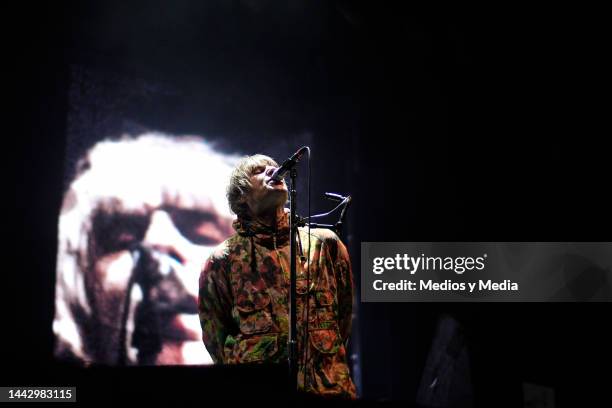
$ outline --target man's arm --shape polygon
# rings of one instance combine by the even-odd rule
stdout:
[[[230,290],[223,266],[223,262],[212,255],[206,262],[199,280],[199,297],[198,301],[199,315],[202,331],[202,338],[205,345],[214,362],[218,364],[224,362],[224,345],[231,323],[231,310],[232,306]]]

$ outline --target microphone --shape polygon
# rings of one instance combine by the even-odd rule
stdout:
[[[303,146],[295,153],[289,158],[279,167],[274,171],[270,179],[276,181],[281,181],[286,175],[297,163],[301,158],[308,148],[307,146]]]

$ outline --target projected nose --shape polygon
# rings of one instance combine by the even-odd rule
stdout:
[[[185,251],[185,239],[180,233],[173,223],[167,212],[157,210],[152,215],[150,225],[146,233],[143,241],[143,245],[169,255],[174,258],[182,264],[186,262],[184,257]]]

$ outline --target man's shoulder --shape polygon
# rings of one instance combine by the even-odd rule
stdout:
[[[310,231],[310,237],[320,241],[328,245],[339,245],[337,244],[343,245],[343,244],[339,236],[333,231],[329,229],[323,228],[313,228],[309,230],[306,226],[306,228],[299,228],[304,234],[308,234]]]
[[[321,240],[334,240],[339,239],[336,233],[333,231],[329,229],[325,228],[313,228],[309,229],[308,227],[299,228],[306,233],[310,232],[311,235]]]
[[[229,259],[235,251],[237,246],[242,244],[240,237],[237,233],[235,233],[229,237],[221,243],[214,248],[208,259],[211,261],[221,261]]]
[[[231,259],[239,240],[238,234],[234,234],[215,247],[205,261],[200,274],[200,288],[207,279],[211,279],[216,280],[226,275],[228,268],[228,264],[231,263]]]

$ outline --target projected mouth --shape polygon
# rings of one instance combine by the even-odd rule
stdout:
[[[168,355],[167,348],[171,345],[180,349],[182,345],[191,342],[199,342],[201,330],[199,324],[199,316],[195,314],[178,313],[169,311],[163,312],[147,303],[139,305],[135,321],[132,346],[138,350],[138,363],[143,364],[182,364],[188,362],[179,354]],[[164,354],[163,361],[157,361],[160,353]],[[195,359],[192,363],[198,363]]]
[[[142,250],[136,272],[138,278],[137,283],[142,289],[143,299],[137,307],[134,324],[133,346],[138,350],[138,360],[140,364],[155,364],[157,358],[160,353],[164,354],[164,363],[182,363],[181,356],[168,352],[168,344],[173,344],[175,348],[186,342],[200,340],[199,318],[197,312],[197,300],[186,289],[179,276],[184,271],[180,269],[181,265],[170,262],[165,269],[163,260],[170,259],[166,256],[152,257],[150,251]]]
[[[153,300],[152,311],[157,317],[160,328],[160,336],[165,339],[182,340],[196,340],[200,337],[198,333],[199,327],[199,320],[198,315],[197,302],[193,297],[189,296],[185,289],[173,278],[177,275],[172,274],[169,278],[164,279],[151,289],[151,299]]]

